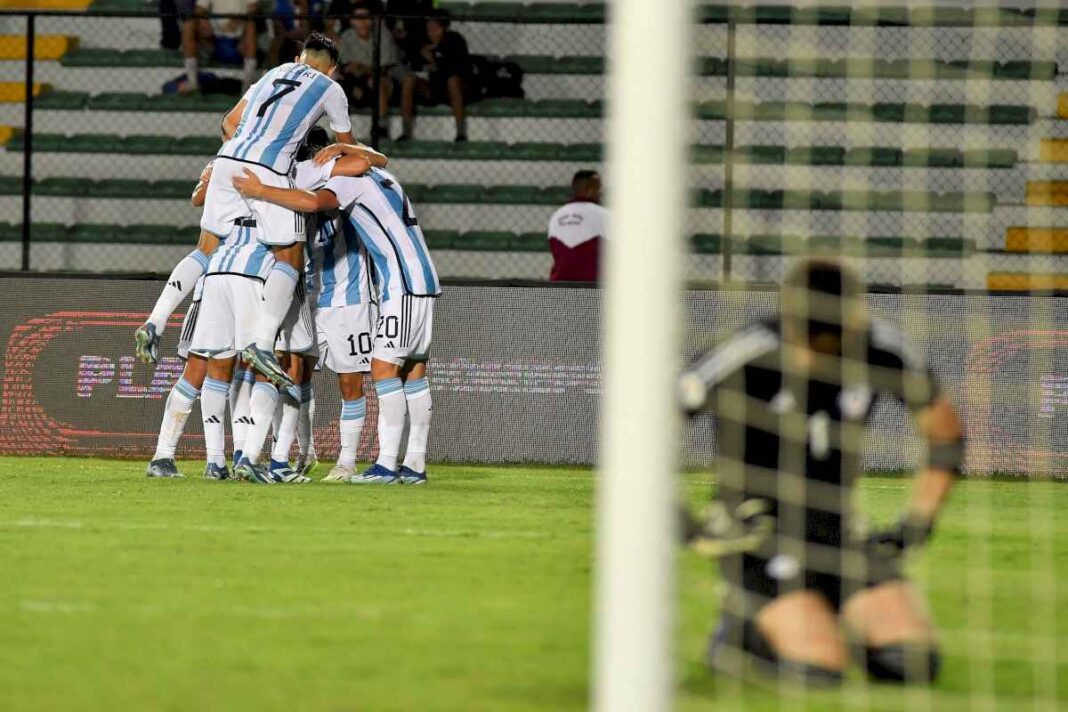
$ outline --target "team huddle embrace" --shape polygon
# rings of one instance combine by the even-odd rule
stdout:
[[[207,457],[206,479],[242,479],[261,484],[306,483],[317,462],[311,427],[315,402],[311,382],[317,362],[336,372],[342,399],[338,463],[323,480],[364,484],[422,484],[427,481],[425,459],[432,407],[427,369],[439,281],[415,213],[401,184],[386,169],[388,158],[354,141],[345,93],[331,78],[339,57],[331,39],[313,33],[297,59],[267,72],[223,119],[223,146],[202,173],[191,200],[203,209],[198,247],[175,266],[147,322],[135,334],[136,355],[145,363],[157,362],[162,334],[170,315],[191,294],[178,348],[186,367],[167,399],[156,450],[146,472],[149,477],[180,477],[174,453],[194,403],[200,397]],[[369,373],[378,400],[378,460],[361,473],[356,472],[356,454],[366,414],[364,375]],[[232,423],[233,470],[226,464],[225,421]],[[408,435],[403,462],[397,465],[407,419]],[[325,115],[334,137],[316,124]],[[294,440],[299,441],[297,458],[289,463]],[[268,435],[273,430],[273,447],[265,454]]]

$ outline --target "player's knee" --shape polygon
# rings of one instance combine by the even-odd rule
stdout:
[[[941,667],[941,657],[939,651],[932,646],[897,644],[874,647],[865,647],[864,652],[864,662],[867,673],[872,679],[889,682],[931,683],[937,678]]]

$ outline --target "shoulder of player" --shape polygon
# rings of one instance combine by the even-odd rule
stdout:
[[[688,371],[707,385],[715,384],[733,372],[758,359],[779,347],[781,341],[776,321],[761,321],[751,325],[724,341],[703,357],[696,361]]]
[[[897,326],[885,320],[875,318],[871,320],[869,331],[869,342],[873,360],[885,359],[888,355],[891,359],[900,361],[903,366],[918,367],[922,365],[923,361],[922,357],[902,330]]]

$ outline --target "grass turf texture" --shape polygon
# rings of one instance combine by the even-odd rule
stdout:
[[[0,459],[0,710],[162,710],[426,710],[583,709],[587,703],[591,593],[593,476],[589,471],[546,468],[432,466],[432,483],[425,488],[322,485],[271,487],[201,481],[199,463],[184,463],[185,481],[146,480],[141,463],[78,459]],[[994,709],[1042,709],[1068,708],[1068,485],[965,480],[959,486],[931,547],[913,566],[918,580],[929,591],[948,657],[943,677],[933,691],[865,685],[856,676],[839,692],[782,692],[708,676],[700,663],[704,643],[715,616],[716,581],[707,562],[687,552],[679,558],[678,709]],[[861,497],[874,517],[888,520],[904,501],[908,480],[870,477],[862,485]],[[686,494],[696,502],[708,489],[709,477],[694,474],[685,479]]]

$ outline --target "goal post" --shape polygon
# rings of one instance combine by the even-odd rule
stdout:
[[[678,324],[686,210],[686,155],[692,119],[686,90],[691,68],[690,42],[691,4],[688,0],[662,3],[645,0],[615,0],[610,6],[606,193],[609,211],[602,302],[602,355],[604,394],[602,398],[597,517],[593,706],[599,710],[669,710],[673,689],[672,652],[674,593],[675,469],[678,433],[674,384],[678,369]]]

